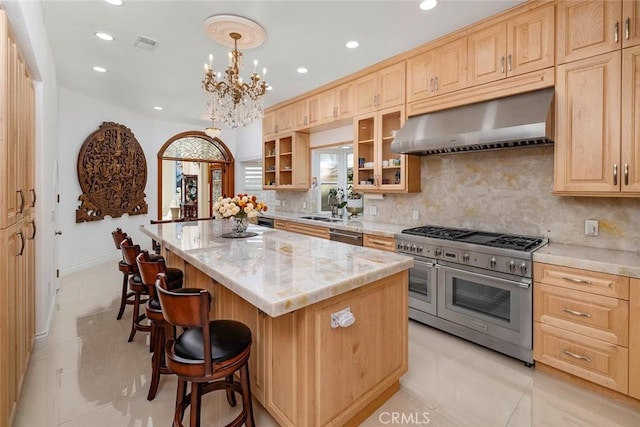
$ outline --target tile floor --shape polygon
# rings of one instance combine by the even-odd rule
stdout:
[[[171,424],[176,380],[163,375],[156,400],[146,401],[150,370],[150,355],[146,343],[146,334],[138,333],[132,344],[126,341],[129,332],[131,311],[129,306],[122,320],[116,321],[121,276],[113,262],[95,267],[65,278],[61,282],[55,316],[47,343],[33,352],[13,427],[86,426],[97,427],[134,426],[138,427],[167,426]],[[526,367],[520,362],[414,322],[410,322],[409,372],[401,379],[401,389],[362,425],[366,426],[399,425],[492,427],[565,426],[591,426],[595,427],[640,426],[640,410],[600,396]],[[204,398],[203,426],[220,426],[230,421],[237,413],[227,406],[224,393],[214,393]],[[258,403],[254,405],[256,424],[261,427],[278,426]]]

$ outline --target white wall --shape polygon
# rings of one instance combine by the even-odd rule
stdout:
[[[60,169],[61,195],[59,228],[64,232],[59,240],[61,275],[68,274],[108,260],[117,258],[119,254],[114,248],[110,233],[118,226],[130,234],[135,242],[146,248],[150,248],[150,240],[139,231],[139,226],[157,218],[157,153],[164,143],[175,134],[195,129],[193,125],[165,122],[161,120],[162,112],[158,112],[159,119],[155,120],[127,111],[115,106],[105,104],[66,89],[60,89],[60,108],[59,121],[61,148]],[[75,211],[79,205],[78,198],[82,192],[78,182],[76,167],[78,154],[85,139],[105,121],[114,122],[124,125],[132,131],[144,151],[147,163],[147,183],[145,191],[149,214],[132,216],[126,215],[116,219],[108,216],[103,220],[81,223],[75,223]],[[229,139],[222,139],[233,153],[235,146],[233,133],[228,132]]]

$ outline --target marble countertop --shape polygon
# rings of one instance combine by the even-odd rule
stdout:
[[[533,253],[533,261],[577,268],[636,278],[640,278],[640,254],[632,252],[628,252],[622,251],[580,246],[551,243]]]
[[[139,226],[145,235],[166,245],[169,249],[206,274],[272,317],[278,316],[332,297],[413,267],[413,257],[351,245],[279,230],[250,225],[248,231],[258,233],[255,237],[237,239],[223,238],[221,234],[228,232],[230,225],[223,219]]]
[[[409,228],[409,226],[396,224],[384,223],[354,219],[355,220],[343,219],[338,222],[327,222],[300,218],[303,216],[323,216],[329,218],[331,216],[324,214],[314,214],[286,212],[270,212],[264,214],[265,217],[296,222],[300,223],[326,227],[370,234],[386,237],[394,238],[396,233],[400,233],[404,229]]]

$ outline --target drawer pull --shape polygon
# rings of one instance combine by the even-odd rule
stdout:
[[[591,318],[591,315],[589,313],[585,313],[577,311],[572,310],[567,308],[564,308],[563,311],[570,314],[581,317],[590,318]]]
[[[387,242],[371,239],[369,239],[369,243],[382,246],[389,246],[391,245]]]
[[[590,285],[593,283],[589,280],[581,279],[569,277],[563,277],[564,280],[570,281],[576,283],[584,284],[588,284]]]
[[[576,354],[568,350],[563,350],[563,353],[573,358],[586,361],[587,362],[591,362],[591,358],[587,356],[584,356]]]

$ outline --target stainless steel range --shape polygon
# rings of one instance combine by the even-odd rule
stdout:
[[[533,363],[532,340],[532,253],[549,242],[545,238],[431,226],[406,229],[395,235],[398,252],[414,256],[415,264],[409,273],[409,316],[413,319],[524,361],[529,366]]]

